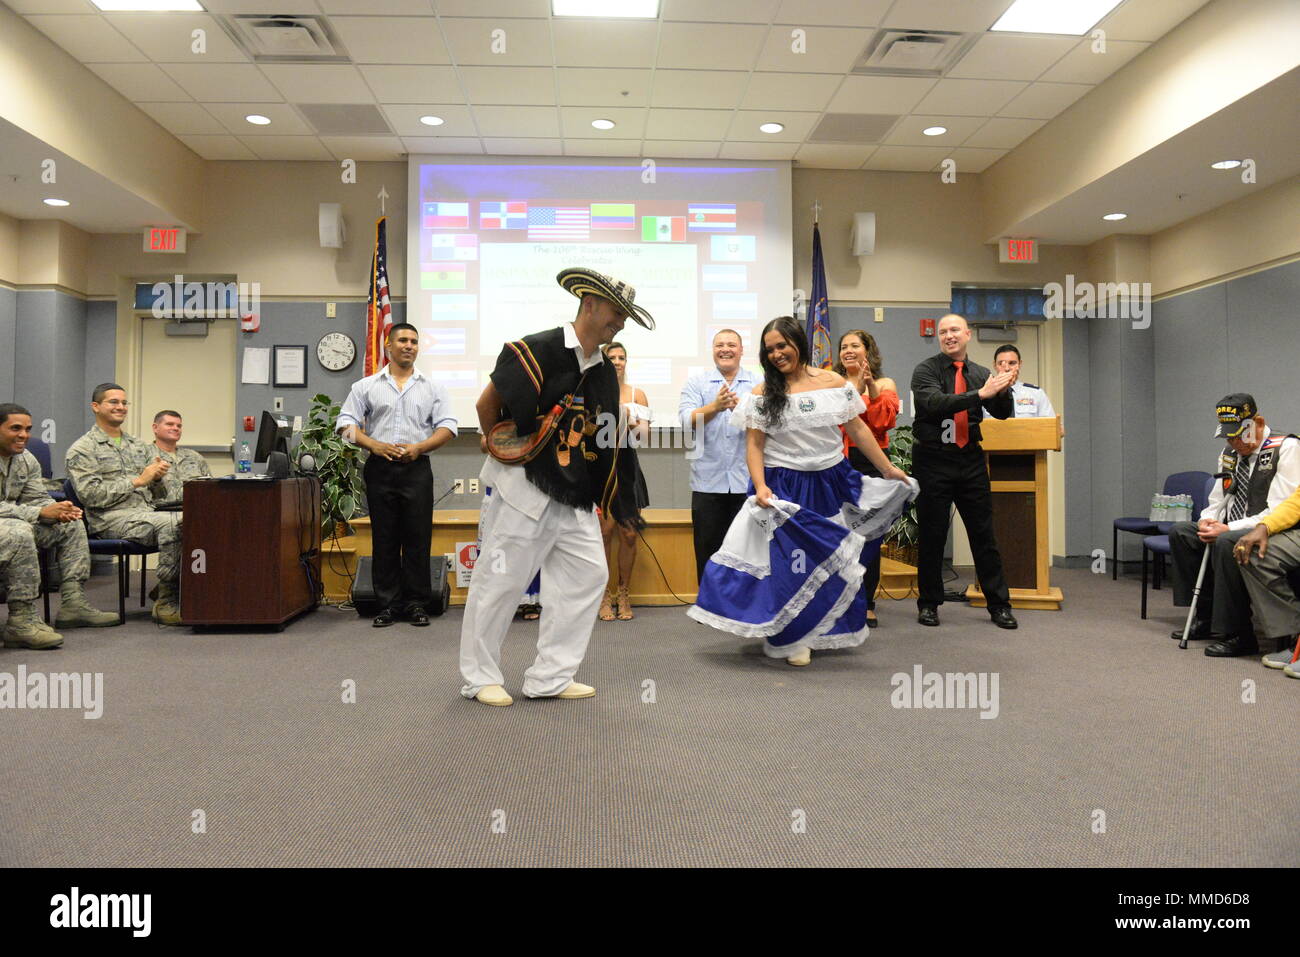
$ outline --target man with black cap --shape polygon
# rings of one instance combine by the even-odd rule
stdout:
[[[592,697],[596,689],[573,680],[585,654],[608,577],[598,510],[620,521],[641,524],[634,495],[634,458],[618,455],[619,384],[600,347],[613,341],[629,316],[647,329],[655,328],[652,316],[634,303],[634,288],[584,267],[562,270],[556,281],[581,301],[574,322],[506,343],[477,405],[484,451],[500,451],[488,435],[499,422],[512,419],[518,439],[541,438],[527,464],[506,464],[490,456],[480,475],[493,490],[480,518],[481,539],[462,624],[460,667],[465,682],[460,694],[490,705],[511,705],[500,666],[501,645],[522,592],[540,568],[545,603],[540,618],[537,658],[523,679],[525,697],[572,699]],[[549,433],[539,420],[553,411],[558,415]]]
[[[1207,656],[1226,657],[1257,653],[1258,645],[1251,621],[1249,595],[1233,553],[1235,544],[1300,486],[1300,440],[1293,434],[1275,432],[1267,426],[1252,395],[1237,392],[1221,399],[1215,408],[1219,424],[1216,437],[1228,439],[1217,470],[1231,475],[1216,483],[1198,522],[1177,522],[1169,529],[1174,606],[1186,607],[1190,604],[1204,549],[1211,549],[1192,625],[1191,640],[1220,636],[1204,650]],[[1181,640],[1181,629],[1170,636]]]

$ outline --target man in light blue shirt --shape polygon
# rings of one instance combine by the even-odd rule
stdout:
[[[710,557],[720,548],[728,528],[747,497],[749,478],[746,462],[746,429],[731,425],[731,413],[744,395],[752,390],[760,379],[741,367],[743,348],[739,334],[726,328],[714,336],[712,348],[715,370],[694,375],[684,384],[679,405],[679,418],[687,435],[693,437],[695,454],[691,461],[692,517],[698,581]]]
[[[431,602],[430,555],[433,496],[432,476],[427,455],[458,434],[446,389],[414,369],[420,337],[414,326],[404,323],[391,326],[386,343],[389,365],[354,384],[337,420],[336,429],[370,453],[363,470],[372,530],[374,587],[380,609],[373,622],[373,627],[387,627],[403,616],[416,626],[428,626],[427,606]]]

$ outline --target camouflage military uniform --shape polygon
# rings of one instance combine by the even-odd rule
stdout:
[[[153,460],[158,450],[123,431],[120,444],[116,444],[97,424],[69,448],[66,461],[67,473],[84,508],[91,532],[97,536],[129,540],[159,547],[158,582],[173,586],[179,579],[179,557],[181,545],[181,512],[154,512],[151,486],[135,487],[131,483]]]
[[[39,516],[40,510],[54,503],[45,490],[39,462],[31,452],[26,451],[6,459],[0,455],[0,519],[15,519],[25,524],[36,548],[48,548],[53,550],[60,581],[83,583],[90,577],[90,560],[85,528],[81,521],[63,522],[42,522]]]
[[[154,506],[177,506],[183,504],[183,486],[186,481],[211,476],[210,468],[202,455],[192,449],[180,448],[173,454],[157,447],[156,442],[152,448],[153,453],[167,462],[171,467],[162,480],[150,486]]]
[[[4,581],[7,601],[33,601],[39,596],[40,574],[37,551],[29,525],[20,519],[4,518],[0,520],[0,578]]]

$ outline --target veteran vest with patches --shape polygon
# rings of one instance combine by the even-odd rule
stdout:
[[[1246,515],[1257,515],[1268,510],[1268,492],[1276,472],[1282,444],[1288,439],[1297,438],[1296,434],[1273,431],[1255,452],[1258,457],[1253,469],[1248,487],[1242,491],[1237,490],[1235,480],[1236,468],[1239,458],[1237,452],[1228,446],[1221,455],[1220,470],[1229,472],[1230,476],[1225,482],[1225,495],[1246,494],[1247,498]]]

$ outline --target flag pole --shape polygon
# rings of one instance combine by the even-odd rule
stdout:
[[[819,224],[819,215],[821,207],[820,201],[815,199],[812,206],[814,222],[815,226]]]

